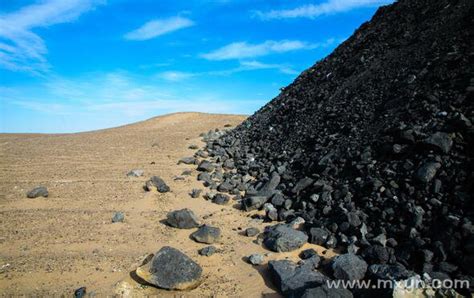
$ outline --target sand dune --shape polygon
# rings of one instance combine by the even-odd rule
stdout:
[[[263,224],[252,220],[249,215],[230,206],[225,207],[210,203],[201,198],[193,200],[187,193],[193,188],[204,188],[195,178],[196,173],[182,181],[174,181],[173,177],[192,167],[177,164],[178,159],[195,153],[187,147],[191,144],[203,145],[198,134],[216,128],[223,128],[225,124],[237,125],[245,116],[190,113],[177,113],[117,128],[85,133],[53,135],[27,134],[0,134],[0,292],[6,295],[25,295],[71,294],[79,287],[86,286],[88,291],[103,295],[119,292],[124,294],[172,296],[177,294],[137,284],[129,275],[147,254],[155,252],[166,244],[180,249],[198,262],[204,269],[204,281],[200,287],[184,294],[191,296],[240,296],[259,297],[266,294],[277,295],[265,272],[265,267],[254,267],[246,263],[243,258],[251,253],[268,251],[239,233],[250,225],[263,229]],[[192,209],[198,216],[213,215],[202,222],[221,227],[224,238],[216,245],[220,252],[210,257],[199,256],[197,250],[205,246],[189,239],[190,231],[173,229],[161,223],[167,212],[186,207]],[[143,190],[144,182],[153,174],[163,178],[171,188],[171,192],[165,194],[147,193]],[[25,192],[37,185],[47,186],[51,194],[48,198],[26,199]],[[125,173],[134,168],[144,169],[145,175],[139,178],[128,178]],[[112,224],[111,219],[115,211],[125,212],[125,222]],[[291,254],[272,254],[269,258],[296,258],[298,251]]]

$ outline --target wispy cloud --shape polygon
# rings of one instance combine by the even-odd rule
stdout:
[[[364,7],[374,7],[394,2],[394,0],[329,0],[319,4],[311,4],[295,7],[297,8],[279,10],[261,11],[254,11],[253,15],[263,20],[297,18],[308,18],[313,19],[321,16],[334,14],[348,11],[354,9]]]
[[[112,117],[122,119],[122,123],[135,121],[160,114],[181,111],[193,111],[223,113],[231,113],[239,110],[239,101],[223,100],[219,92],[209,92],[203,93],[196,91],[167,89],[167,84],[161,85],[154,81],[144,81],[128,73],[118,72],[117,73],[91,74],[80,78],[70,79],[58,77],[50,78],[48,82],[34,89],[16,88],[0,88],[0,95],[1,103],[17,106],[25,109],[49,115],[58,115],[93,116],[99,118]],[[255,108],[259,107],[264,101],[259,101],[254,104]]]
[[[254,60],[247,61],[239,61],[239,66],[231,68],[222,70],[214,70],[202,72],[186,72],[178,71],[174,70],[161,72],[157,74],[158,78],[171,82],[180,82],[191,78],[203,76],[226,76],[241,72],[258,70],[262,70],[273,69],[285,74],[294,75],[299,73],[297,70],[293,69],[291,65],[285,64],[273,64],[265,63]]]
[[[139,28],[128,33],[124,37],[125,39],[130,40],[140,41],[147,40],[175,31],[195,25],[194,22],[190,19],[178,16],[165,19],[158,19],[150,21],[146,23]]]
[[[158,74],[158,77],[164,79],[168,81],[181,81],[190,78],[194,76],[199,75],[198,73],[185,72],[179,71],[165,71]]]
[[[46,58],[47,48],[43,39],[37,34],[31,31],[36,28],[45,27],[76,20],[80,15],[92,9],[105,1],[98,0],[50,0],[27,6],[22,8],[17,11],[6,14],[0,15],[0,66],[7,69],[15,71],[25,71],[37,74],[41,74],[49,70],[50,66]]]
[[[256,44],[252,44],[245,42],[234,42],[213,51],[201,55],[201,57],[210,60],[219,60],[242,59],[258,57],[276,53],[283,53],[297,50],[312,49],[332,44],[335,40],[331,39],[323,43],[309,43],[297,40],[284,40],[278,41],[268,40],[262,43]]]

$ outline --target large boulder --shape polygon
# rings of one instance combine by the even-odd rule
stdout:
[[[158,287],[170,290],[183,290],[195,288],[200,284],[201,280],[202,268],[190,258],[183,253],[176,249],[168,246],[165,246],[158,251],[148,263],[136,269],[136,273],[138,276],[147,282]]]
[[[184,209],[178,210],[176,210],[168,213],[167,216],[167,224],[173,227],[181,229],[190,229],[195,228],[199,226],[199,221],[194,212],[187,208]]]
[[[265,246],[273,251],[278,252],[287,252],[292,251],[299,248],[305,244],[308,240],[308,236],[304,232],[293,229],[290,225],[286,224],[278,224],[271,227],[266,231],[264,241]]]

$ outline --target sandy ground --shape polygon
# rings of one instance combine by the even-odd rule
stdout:
[[[252,266],[245,262],[245,255],[270,252],[241,234],[243,229],[252,226],[262,229],[268,224],[253,220],[250,215],[233,207],[213,204],[201,198],[193,199],[187,194],[193,188],[204,188],[196,179],[197,171],[182,181],[172,179],[190,166],[176,164],[180,158],[192,155],[195,150],[188,149],[189,144],[203,145],[198,134],[216,128],[223,128],[225,124],[238,125],[245,116],[180,113],[154,118],[143,122],[116,128],[85,133],[53,135],[27,134],[0,134],[0,294],[5,296],[32,295],[70,295],[79,287],[86,286],[88,292],[100,296],[116,294],[138,296],[238,296],[245,297],[278,296],[264,265]],[[203,283],[197,288],[188,292],[171,292],[139,284],[131,277],[131,273],[149,253],[154,253],[166,244],[178,248],[203,266]],[[216,246],[220,252],[208,257],[198,255],[198,249],[207,245],[195,243],[188,236],[195,230],[180,230],[169,227],[161,222],[169,211],[189,207],[201,218],[201,222],[220,227],[223,233],[222,240]],[[171,192],[163,194],[145,192],[142,185],[153,174],[162,177],[171,188]],[[47,198],[27,199],[25,193],[37,185],[46,185],[51,195]],[[266,259],[287,258],[298,260],[297,251],[286,254],[271,253]],[[144,169],[145,176],[137,178],[127,178],[126,173],[132,169]],[[125,213],[125,223],[112,223],[111,218],[117,210]],[[307,244],[303,249],[311,247],[322,253],[322,248]]]

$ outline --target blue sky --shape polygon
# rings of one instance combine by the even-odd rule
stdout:
[[[84,131],[105,128],[134,122],[167,113],[182,111],[197,111],[218,113],[251,114],[278,94],[280,88],[292,82],[299,73],[330,53],[335,47],[351,35],[358,26],[371,18],[378,6],[391,3],[391,0],[325,0],[317,1],[289,0],[146,0],[140,1],[108,0],[70,0],[36,1],[13,0],[0,2],[0,132],[44,132],[55,133]]]

